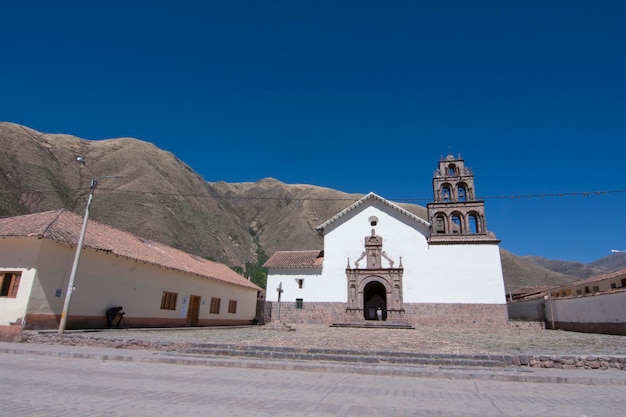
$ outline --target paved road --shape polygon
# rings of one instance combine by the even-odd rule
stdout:
[[[128,416],[237,416],[272,417],[373,416],[380,417],[425,416],[623,416],[626,408],[626,386],[503,382],[482,380],[426,378],[271,370],[265,370],[134,362],[92,360],[23,354],[4,354],[0,355],[0,416],[105,416],[109,417]]]

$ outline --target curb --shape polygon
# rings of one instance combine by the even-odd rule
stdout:
[[[521,368],[516,367],[500,368],[478,367],[453,367],[403,364],[397,365],[374,363],[347,364],[323,361],[312,361],[282,360],[267,358],[226,358],[147,350],[140,350],[40,345],[32,345],[9,343],[1,343],[0,353],[9,354],[35,355],[65,358],[122,362],[153,363],[200,366],[211,366],[271,370],[282,370],[312,372],[324,372],[428,378],[489,380],[490,381],[539,383],[559,383],[585,385],[597,385],[626,386],[626,376],[623,371],[588,371],[576,370]]]

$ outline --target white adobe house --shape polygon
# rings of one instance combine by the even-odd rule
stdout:
[[[264,264],[268,269],[266,300],[272,302],[272,320],[343,325],[369,325],[398,326],[468,324],[485,325],[506,324],[508,319],[498,239],[486,229],[484,202],[475,199],[474,178],[462,159],[450,155],[441,159],[433,177],[434,202],[427,205],[428,219],[424,219],[373,193],[367,195],[318,227],[324,239],[324,251],[278,251]],[[380,321],[376,312],[379,308],[383,313]],[[277,302],[280,294],[280,318]]]
[[[235,325],[250,324],[255,320],[257,296],[263,290],[225,265],[207,260],[90,220],[86,232],[67,320],[67,329],[102,328],[107,326],[105,312],[109,307],[122,306],[126,312],[124,323],[129,327],[165,327]],[[58,328],[82,222],[82,218],[64,209],[9,218],[0,219],[0,339],[11,340],[24,329],[54,329]]]

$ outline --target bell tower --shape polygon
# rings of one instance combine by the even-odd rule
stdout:
[[[485,216],[484,201],[476,199],[474,176],[471,169],[465,166],[465,161],[459,156],[449,155],[440,159],[432,180],[434,197],[434,202],[427,205],[429,219],[431,224],[431,234],[429,240],[430,244],[443,243],[499,243],[494,234],[487,230]]]

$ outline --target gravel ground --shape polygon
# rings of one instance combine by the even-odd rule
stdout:
[[[385,329],[335,328],[324,325],[302,324],[292,324],[293,331],[268,330],[267,326],[258,326],[227,328],[200,328],[139,330],[131,329],[109,330],[86,332],[68,332],[67,336],[74,337],[113,339],[118,340],[135,340],[186,343],[224,343],[245,346],[272,346],[302,348],[352,349],[366,351],[393,351],[431,353],[467,354],[566,355],[601,355],[626,356],[626,336],[593,334],[541,329],[537,327],[512,325],[504,328],[430,327],[421,327],[414,329]]]

